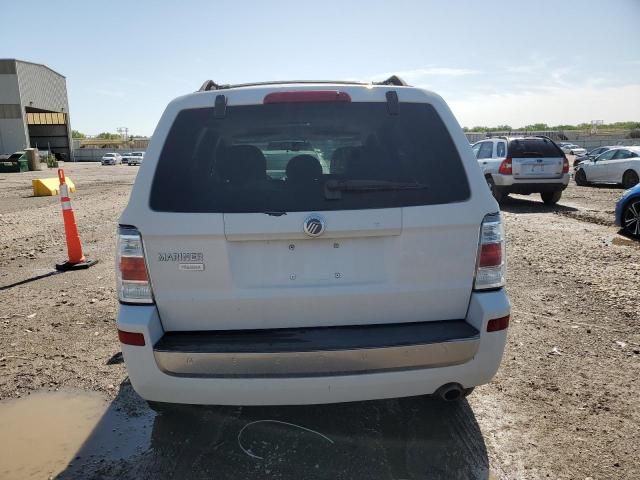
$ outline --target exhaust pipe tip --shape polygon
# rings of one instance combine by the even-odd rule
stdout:
[[[454,402],[459,400],[464,397],[464,390],[460,384],[456,383],[449,383],[440,387],[434,394],[444,401],[450,402]]]

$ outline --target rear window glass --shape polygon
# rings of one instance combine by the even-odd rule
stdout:
[[[510,142],[509,147],[509,156],[519,158],[536,158],[563,157],[563,152],[551,141],[547,139],[537,138],[532,139],[515,139]]]
[[[150,207],[156,211],[225,213],[309,211],[385,208],[449,203],[467,200],[470,192],[462,162],[447,130],[434,108],[427,104],[399,103],[399,115],[389,115],[386,103],[357,103],[309,103],[275,104],[227,107],[225,118],[215,118],[213,108],[188,109],[179,113],[167,137],[159,159],[151,190]],[[361,188],[363,184],[378,182],[415,187],[397,189]],[[334,184],[357,183],[359,188],[346,188],[328,193],[326,183]]]

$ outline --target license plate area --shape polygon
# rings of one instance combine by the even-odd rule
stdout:
[[[545,169],[544,165],[540,164],[534,164],[528,166],[528,172],[526,173],[535,174],[542,174],[544,173]]]

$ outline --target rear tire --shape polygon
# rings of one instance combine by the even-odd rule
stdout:
[[[543,192],[540,194],[543,201],[546,205],[555,205],[560,199],[562,195],[562,191],[560,190],[555,190],[557,191],[547,192]]]
[[[486,181],[493,196],[499,204],[500,203],[501,203],[507,195],[495,185],[495,183],[492,177],[490,176],[486,176]]]
[[[637,198],[631,200],[624,208],[622,215],[622,226],[625,233],[635,239],[640,239],[640,202]]]
[[[634,186],[640,182],[638,175],[634,170],[627,170],[623,175],[622,182],[622,186],[626,189],[628,189]]]
[[[587,179],[586,174],[583,169],[580,169],[575,172],[575,181],[578,186],[588,186],[589,184],[588,180]]]

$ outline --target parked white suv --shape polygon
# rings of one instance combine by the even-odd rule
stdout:
[[[117,273],[120,304],[117,325],[129,376],[135,390],[155,407],[162,403],[255,405],[330,403],[437,393],[446,400],[458,400],[476,386],[490,381],[500,364],[506,340],[510,306],[505,289],[505,239],[501,217],[460,126],[441,97],[393,78],[379,84],[320,82],[272,83],[219,87],[209,80],[199,92],[175,99],[168,105],[153,135],[119,226]],[[291,154],[284,167],[270,164],[269,150],[285,141],[304,144],[303,153],[277,147]]]
[[[123,162],[131,166],[132,165],[141,165],[142,162],[144,158],[144,152],[132,152],[123,156]]]
[[[569,183],[569,163],[563,152],[553,141],[546,137],[492,137],[472,145],[472,149],[483,171],[486,180],[496,200],[500,203],[509,193],[523,194],[540,193],[541,197],[545,204],[552,205],[559,201],[563,191]]]

